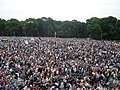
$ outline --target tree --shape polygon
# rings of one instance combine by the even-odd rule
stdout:
[[[87,24],[86,22],[87,26],[86,29],[87,29],[89,36],[90,37],[94,39],[101,39],[102,37],[102,33],[101,24],[99,23],[101,23],[99,18],[95,17],[92,18],[87,20]]]
[[[29,18],[24,21],[20,21],[16,19],[5,20],[0,18],[0,35],[15,36],[35,36],[50,37],[54,37],[56,32],[56,36],[58,37],[69,38],[85,38],[90,37],[94,39],[112,40],[120,40],[120,19],[119,21],[116,17],[110,16],[108,17],[102,18],[100,19],[96,17],[93,17],[89,19],[87,19],[86,23],[75,20],[69,21],[59,21],[53,20],[53,19],[49,17],[49,18],[44,17],[36,19],[32,18]]]
[[[110,16],[109,17],[103,18],[101,20],[101,25],[103,33],[103,39],[105,39],[114,40],[116,36],[117,32],[117,27],[116,26],[117,22],[117,18]]]
[[[48,20],[48,35],[49,37],[53,37],[56,31],[55,28],[56,30],[55,25],[55,20],[53,20],[53,19],[49,17]]]
[[[56,36],[60,36],[58,37],[62,36],[61,33],[63,33],[62,27],[61,27],[63,22],[61,21],[54,21],[54,26],[55,24],[54,29],[54,34],[56,31]]]
[[[0,18],[0,34],[1,36],[5,35],[5,27],[6,21],[5,20]]]
[[[117,20],[116,27],[116,31],[114,39],[116,40],[120,40],[120,20]]]
[[[84,38],[88,37],[88,35],[86,29],[86,23],[80,22],[75,23],[77,24],[77,33],[76,31],[77,38]]]
[[[36,20],[33,18],[28,18],[30,19],[26,19],[24,25],[24,29],[26,36],[37,36],[38,29]]]
[[[21,26],[19,21],[16,19],[9,19],[11,20],[7,20],[5,27],[5,35],[9,35],[13,36],[17,35],[18,36],[19,34],[19,37],[22,33],[21,29],[22,31],[22,26]]]
[[[61,37],[68,38],[69,37],[73,37],[72,32],[72,23],[69,21],[65,21],[63,22],[62,22],[61,26],[59,27],[61,27],[59,31],[58,32],[58,36]]]

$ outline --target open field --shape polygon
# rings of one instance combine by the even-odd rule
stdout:
[[[110,90],[116,88],[115,90],[119,90],[120,88],[120,42],[112,41],[106,41],[90,40],[86,39],[68,38],[57,38],[37,37],[0,37],[0,90],[4,89],[7,90],[34,90],[47,90],[52,90],[56,89],[65,90],[83,90],[83,88],[86,90],[103,90],[105,89]]]

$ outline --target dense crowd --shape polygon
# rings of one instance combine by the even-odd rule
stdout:
[[[55,38],[25,37],[0,37],[0,90],[120,90],[120,42],[114,41],[101,41],[95,40],[79,39],[73,38],[69,39],[69,38],[64,39],[60,38]]]

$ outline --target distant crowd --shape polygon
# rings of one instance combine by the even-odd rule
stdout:
[[[57,38],[35,37],[0,37],[0,90],[120,90],[120,42],[114,41],[103,41],[84,39],[68,38],[62,39],[64,38]]]

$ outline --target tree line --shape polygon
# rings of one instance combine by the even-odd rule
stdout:
[[[100,40],[100,39],[105,40],[120,40],[120,19],[119,21],[116,17],[110,16],[108,17],[101,18],[93,17],[91,18],[86,20],[86,22],[81,22],[76,20],[68,21],[58,21],[51,19],[53,18],[48,18],[44,17],[36,19],[32,18],[29,18],[23,21],[20,21],[16,19],[13,19],[13,18],[9,20],[1,19],[0,17],[0,35],[3,36],[31,36],[50,37],[54,37],[56,35],[57,37],[68,38],[86,38],[91,37],[89,38]]]

